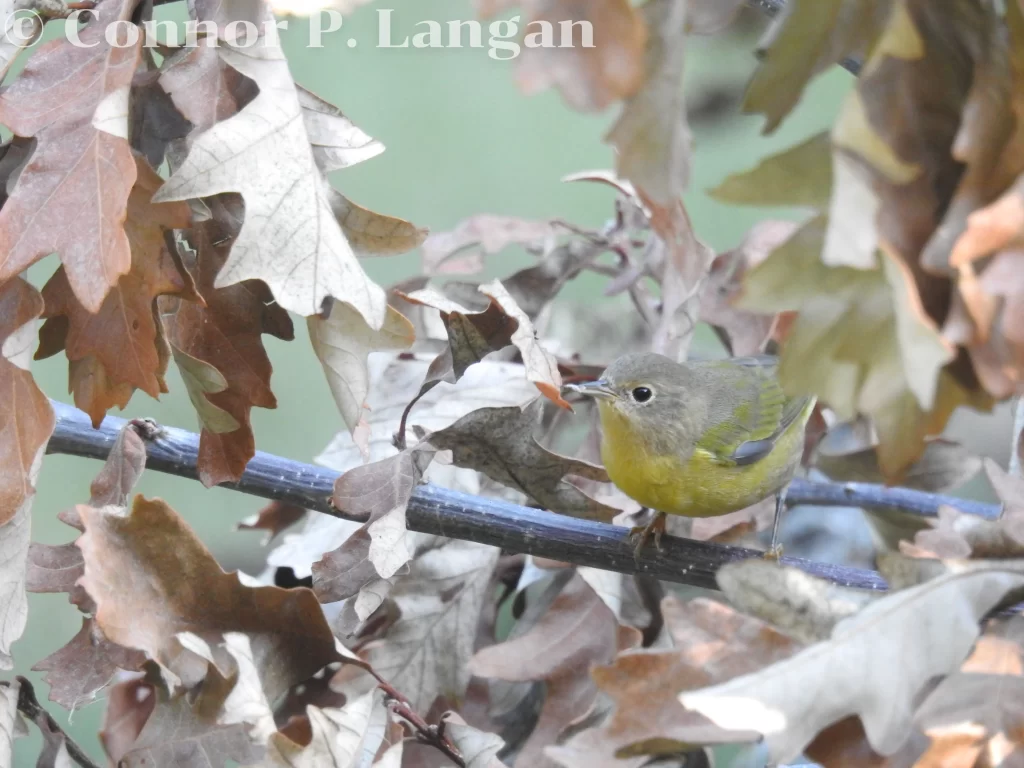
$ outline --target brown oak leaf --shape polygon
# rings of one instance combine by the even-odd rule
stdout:
[[[73,293],[88,311],[98,311],[107,292],[132,265],[129,241],[123,227],[128,197],[137,173],[128,140],[128,93],[139,59],[144,34],[138,33],[135,45],[111,46],[103,35],[115,21],[129,21],[137,0],[101,0],[90,15],[91,22],[79,33],[80,46],[62,36],[34,52],[19,78],[0,95],[0,121],[17,136],[35,138],[38,145],[8,201],[0,211],[0,282],[6,281],[51,252],[59,253]]]
[[[190,221],[189,205],[182,203],[151,204],[150,199],[163,181],[140,155],[135,160],[138,175],[128,200],[125,227],[131,251],[131,268],[106,295],[97,311],[89,311],[75,296],[65,267],[59,268],[43,288],[46,322],[40,330],[41,344],[35,359],[45,358],[65,348],[72,366],[69,384],[77,406],[91,415],[94,426],[98,426],[108,409],[114,405],[125,406],[121,396],[138,388],[155,398],[168,391],[164,379],[169,357],[161,323],[156,313],[155,301],[159,295],[169,294],[200,301],[191,277],[183,268],[177,254],[168,247],[165,231],[187,227]],[[105,383],[102,387],[95,386],[98,377]]]
[[[206,677],[207,662],[181,644],[177,633],[190,632],[214,647],[227,632],[245,633],[250,640],[254,664],[268,700],[273,701],[288,689],[339,658],[331,631],[311,590],[243,586],[237,574],[226,574],[181,517],[164,502],[137,496],[128,515],[86,506],[78,508],[86,532],[77,540],[86,564],[81,582],[96,604],[95,621],[105,636],[115,643],[140,650],[176,675],[188,687]]]

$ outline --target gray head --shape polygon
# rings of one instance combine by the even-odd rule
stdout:
[[[660,354],[652,353],[637,353],[624,355],[616,359],[596,381],[566,386],[570,390],[592,397],[613,406],[620,411],[637,415],[655,415],[666,407],[677,410],[682,404],[689,375],[685,367]]]

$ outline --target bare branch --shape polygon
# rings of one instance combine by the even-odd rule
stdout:
[[[44,707],[37,701],[32,684],[24,676],[16,676],[19,686],[17,707],[19,712],[34,723],[42,730],[51,734],[59,734],[63,739],[68,756],[83,768],[99,768],[98,764],[93,761],[75,741],[68,736]]]
[[[763,555],[758,551],[666,536],[663,551],[652,550],[635,559],[626,528],[569,517],[425,484],[415,489],[407,509],[407,526],[411,530],[482,543],[508,550],[629,574],[647,574],[666,581],[716,589],[715,572],[724,563]],[[998,506],[952,497],[878,485],[821,483],[796,479],[788,492],[788,503],[894,509],[925,516],[936,516],[939,506],[947,505],[991,519],[1000,515]],[[257,451],[239,482],[222,485],[248,494],[282,501],[347,519],[329,503],[338,472]],[[58,418],[46,452],[105,459],[125,420],[108,415],[99,428],[93,429],[87,415],[67,404],[51,401]],[[163,426],[147,444],[147,468],[191,479],[197,479],[198,434]],[[876,572],[784,557],[782,561],[840,585],[877,590],[885,589],[885,583]]]

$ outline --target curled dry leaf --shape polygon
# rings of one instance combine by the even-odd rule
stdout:
[[[723,739],[729,731],[756,732],[764,736],[771,761],[784,762],[798,755],[823,728],[852,714],[861,717],[871,747],[881,755],[894,754],[908,737],[916,699],[934,677],[947,675],[958,668],[978,637],[978,621],[1009,593],[1024,586],[1024,569],[1015,561],[1000,561],[952,569],[921,584],[882,597],[836,625],[831,637],[765,669],[708,688],[681,693],[678,700],[688,709],[703,714],[723,730]],[[866,666],[855,660],[871,656],[873,663]],[[934,622],[941,622],[943,632],[933,632]],[[882,647],[876,641],[881,635],[888,641]],[[728,567],[739,568],[750,565],[750,561]]]
[[[328,194],[332,211],[355,254],[360,257],[397,255],[411,250],[423,244],[427,236],[427,230],[418,228],[406,220],[372,211],[353,202],[335,189],[329,188]]]
[[[640,633],[633,629],[619,626],[612,612],[591,587],[575,574],[535,624],[524,634],[478,651],[469,664],[472,673],[478,676],[516,682],[529,681],[545,681],[546,697],[537,724],[519,753],[515,763],[519,768],[544,764],[543,751],[575,718],[585,715],[595,700],[597,689],[589,676],[580,672],[594,664],[609,663],[618,651],[639,645]]]
[[[185,649],[175,635],[188,630],[215,647],[225,632],[242,632],[249,636],[265,693],[270,701],[338,658],[332,635],[313,593],[304,589],[286,590],[275,587],[243,587],[237,575],[225,573],[180,516],[161,500],[147,500],[138,495],[129,513],[119,515],[116,510],[80,506],[78,510],[86,530],[77,542],[85,560],[85,572],[80,582],[96,603],[95,621],[104,635],[115,643],[143,651],[189,687],[205,676],[207,664],[196,654]]]
[[[329,314],[326,318],[320,315],[310,316],[307,321],[311,344],[323,368],[336,404],[348,428],[354,431],[361,423],[365,424],[366,401],[370,384],[366,358],[371,352],[380,351],[403,350],[411,347],[415,337],[412,324],[397,310],[388,305],[384,322],[378,331],[369,327],[361,314],[345,303],[330,302]]]
[[[0,283],[6,282],[43,257],[56,251],[60,256],[72,291],[87,311],[98,311],[107,292],[131,266],[129,242],[123,227],[129,193],[137,175],[128,140],[128,93],[140,56],[143,35],[138,34],[134,44],[114,47],[103,36],[111,24],[129,22],[136,4],[135,0],[102,0],[92,14],[93,22],[81,30],[80,45],[60,36],[34,54],[17,80],[0,95],[0,120],[15,136],[36,138],[37,144],[30,163],[22,170],[15,187],[0,212]]]
[[[510,344],[516,346],[522,357],[527,377],[545,396],[560,406],[568,408],[560,393],[561,381],[557,360],[541,345],[531,321],[500,282],[496,280],[478,287],[479,292],[491,300],[488,306],[483,312],[473,312],[428,288],[402,297],[406,300],[438,309],[449,335],[449,347],[433,363],[421,391],[421,395],[441,381],[456,382],[469,366],[481,360],[489,353],[502,349]]]
[[[512,245],[520,245],[531,250],[539,250],[547,254],[554,246],[556,232],[554,227],[549,221],[536,221],[491,214],[479,214],[463,220],[451,231],[433,233],[426,238],[422,245],[422,268],[427,275],[456,273],[473,274],[482,270],[484,265],[483,256],[495,254]]]
[[[178,302],[176,307],[165,305],[167,335],[190,395],[203,424],[200,440],[198,467],[201,481],[208,487],[240,478],[256,447],[250,421],[252,406],[276,408],[277,400],[270,388],[271,365],[260,336],[267,332],[287,341],[294,337],[290,318],[281,306],[273,303],[267,286],[258,281],[249,281],[222,288],[215,287],[215,279],[230,247],[230,231],[216,220],[200,224],[194,231],[196,257],[186,262],[206,303]],[[214,214],[226,219],[230,208],[213,203]]]
[[[430,434],[426,439],[436,450],[452,450],[454,465],[479,471],[497,482],[526,494],[544,508],[557,513],[609,522],[621,511],[590,498],[565,478],[573,476],[604,482],[609,482],[604,468],[585,462],[556,454],[544,448],[535,440],[534,433],[542,410],[542,400],[538,398],[524,407],[484,408],[471,412],[449,427]]]
[[[68,384],[77,406],[91,416],[94,427],[99,425],[108,409],[116,405],[123,408],[136,388],[155,398],[168,391],[164,379],[169,357],[162,324],[155,308],[158,295],[175,295],[194,301],[201,301],[177,254],[168,248],[164,233],[172,229],[188,227],[191,217],[186,203],[151,204],[151,197],[163,181],[141,156],[134,157],[138,176],[129,196],[124,226],[131,252],[131,265],[106,295],[98,310],[89,310],[75,297],[65,266],[57,270],[42,290],[47,321],[40,330],[41,344],[35,359],[45,358],[64,349],[72,366]]]
[[[328,295],[347,303],[361,314],[371,329],[379,329],[385,320],[386,302],[383,290],[365,275],[332,209],[332,197],[323,173],[380,153],[384,147],[374,143],[353,147],[351,123],[323,109],[311,129],[275,32],[262,35],[254,46],[238,46],[224,40],[216,48],[223,61],[256,83],[260,92],[237,114],[216,124],[196,138],[186,159],[156,195],[155,201],[185,200],[230,192],[239,193],[245,202],[245,221],[213,285],[222,289],[253,278],[267,283],[279,307],[307,317],[318,313]]]
[[[611,664],[594,668],[590,673],[600,690],[610,697],[615,707],[611,717],[600,726],[580,732],[563,745],[547,749],[547,754],[566,768],[582,765],[610,768],[617,765],[640,766],[652,755],[677,753],[700,743],[714,743],[715,727],[702,716],[685,710],[676,699],[679,691],[725,681],[789,657],[801,647],[799,643],[756,618],[748,617],[718,602],[699,597],[684,604],[672,596],[662,601],[662,609],[674,648],[667,650],[631,650],[619,654]]]

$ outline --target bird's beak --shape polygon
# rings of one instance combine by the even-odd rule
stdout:
[[[566,385],[565,389],[587,396],[599,399],[605,399],[609,400],[617,397],[616,393],[609,385],[607,381],[601,379],[594,381]]]

